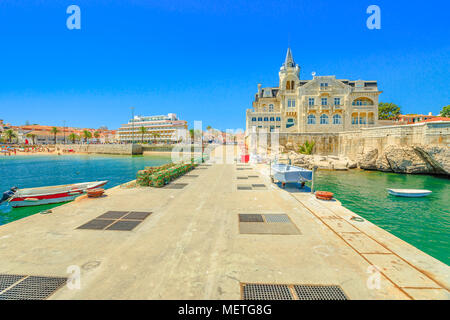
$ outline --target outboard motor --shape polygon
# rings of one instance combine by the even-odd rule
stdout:
[[[10,198],[14,196],[15,192],[17,191],[17,187],[13,187],[9,190],[4,192],[1,199],[0,200],[0,204],[1,204],[6,201],[10,199]]]

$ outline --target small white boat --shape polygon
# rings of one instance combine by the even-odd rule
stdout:
[[[90,190],[104,186],[109,181],[93,181],[95,182],[76,183],[72,184],[23,189],[14,189],[13,194],[9,190],[10,194],[9,200],[7,200],[12,207],[19,207],[32,206],[57,203],[71,201]]]
[[[432,193],[433,192],[429,190],[411,189],[388,189],[388,193],[395,196],[406,197],[424,197]]]

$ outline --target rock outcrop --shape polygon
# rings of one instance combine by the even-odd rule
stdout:
[[[383,153],[375,148],[368,149],[357,157],[357,161],[353,161],[347,157],[341,156],[334,156],[308,155],[300,154],[292,150],[292,145],[285,149],[287,153],[281,155],[277,160],[281,163],[288,163],[310,169],[316,167],[320,169],[335,170],[346,170],[359,167],[366,170],[375,170],[387,172],[418,174],[435,174],[450,175],[450,148],[443,146],[425,146],[421,145],[405,146],[390,145],[384,148]]]
[[[420,145],[412,146],[406,146],[388,145],[380,155],[377,149],[369,149],[358,157],[358,166],[362,169],[377,170],[385,172],[420,174],[439,174],[450,175],[450,148],[439,146],[424,146]]]

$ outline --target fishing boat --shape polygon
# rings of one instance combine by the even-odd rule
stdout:
[[[433,192],[429,190],[411,189],[388,189],[388,193],[395,196],[406,197],[424,197],[432,193]]]
[[[11,190],[4,193],[5,194],[9,192],[10,196],[7,200],[12,207],[22,207],[65,202],[74,200],[77,197],[85,193],[89,190],[96,189],[105,185],[109,181],[93,181],[95,182],[76,183],[72,184],[23,189],[11,188]]]
[[[303,188],[305,181],[312,181],[312,171],[303,168],[290,165],[282,164],[273,164],[271,167],[271,178],[273,183],[276,179],[277,180],[282,183],[283,188],[286,183],[293,182],[300,182]]]

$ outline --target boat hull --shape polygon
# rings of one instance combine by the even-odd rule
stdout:
[[[420,197],[424,197],[429,195],[433,192],[429,191],[417,192],[396,191],[394,190],[388,189],[388,193],[391,195],[401,197],[415,198]]]
[[[60,192],[46,192],[41,194],[34,192],[27,193],[23,194],[20,193],[12,198],[9,202],[10,205],[15,208],[18,207],[24,207],[59,203],[72,201],[79,196],[85,193],[89,190],[95,189],[105,185],[108,181],[100,181],[100,182],[89,184],[89,187],[76,189],[68,187],[66,191],[58,190]],[[77,184],[72,185],[77,187]],[[34,190],[32,189],[26,189],[29,190]],[[36,190],[40,188],[36,188]]]

